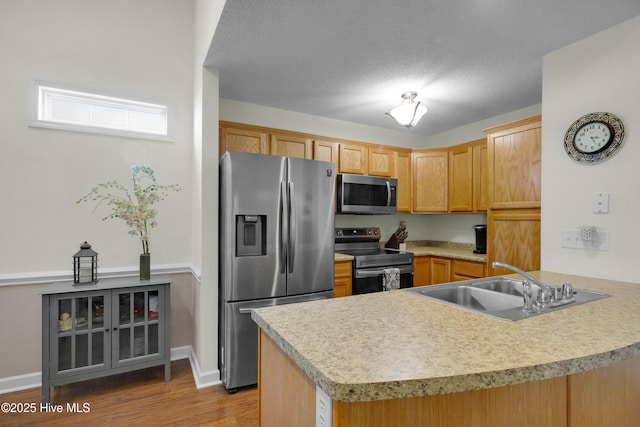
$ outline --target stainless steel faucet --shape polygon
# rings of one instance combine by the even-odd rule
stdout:
[[[496,268],[500,267],[508,269],[524,277],[526,280],[523,281],[523,291],[524,305],[523,310],[530,313],[536,311],[542,311],[549,308],[574,302],[573,289],[571,284],[563,284],[561,288],[551,285],[547,285],[520,269],[512,265],[500,262],[492,262],[492,268]],[[533,299],[533,291],[531,288],[531,283],[535,284],[538,288],[537,293],[537,298]]]
[[[509,264],[494,261],[492,264],[492,268],[496,268],[500,267],[508,269],[516,273],[521,275],[531,282],[537,285],[542,288],[548,287],[547,286],[529,274],[518,268]]]

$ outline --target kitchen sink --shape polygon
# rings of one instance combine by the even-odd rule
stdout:
[[[514,321],[566,308],[609,297],[609,294],[572,288],[572,296],[565,300],[560,298],[555,304],[534,304],[534,308],[524,309],[524,281],[517,279],[498,276],[475,280],[438,285],[410,288],[405,291],[436,301],[473,312],[504,320]],[[534,301],[540,291],[540,286],[534,285],[535,292],[533,296]],[[557,286],[544,284],[554,290]]]

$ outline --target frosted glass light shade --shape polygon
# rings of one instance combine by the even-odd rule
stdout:
[[[395,122],[408,128],[415,126],[428,110],[421,102],[415,102],[414,100],[417,95],[417,92],[407,92],[402,95],[403,103],[396,107],[386,114],[393,118]]]

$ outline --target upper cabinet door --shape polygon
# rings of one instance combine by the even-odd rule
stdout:
[[[393,177],[394,175],[394,152],[391,150],[379,147],[370,147],[368,150],[368,176]]]
[[[271,134],[271,149],[270,154],[280,156],[307,159],[313,159],[312,146],[312,140],[300,137]]]
[[[449,151],[449,211],[454,212],[471,212],[473,208],[473,147],[468,145],[463,145],[458,147],[452,147]]]
[[[412,153],[412,161],[413,165],[412,172],[413,181],[412,185],[413,197],[413,212],[447,212],[448,196],[448,150],[426,150]]]
[[[336,164],[336,170],[338,170],[339,143],[330,141],[313,140],[313,159],[323,161],[332,162]]]
[[[366,175],[367,174],[368,148],[363,145],[341,143],[339,147],[339,173]]]
[[[473,146],[473,212],[486,212],[489,204],[488,169],[488,150],[486,140],[482,141],[484,142]]]
[[[411,176],[412,171],[411,164],[411,153],[408,151],[399,151],[395,153],[395,177],[398,181],[397,198],[397,212],[411,213]]]
[[[490,209],[540,208],[541,203],[541,116],[535,116],[530,118],[483,130],[487,133],[490,198]]]
[[[269,154],[268,137],[267,133],[254,130],[241,129],[225,126],[220,126],[219,158],[227,151],[238,152],[244,152],[258,154]]]

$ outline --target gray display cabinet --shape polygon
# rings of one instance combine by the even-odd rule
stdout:
[[[143,281],[133,278],[102,279],[96,284],[59,283],[50,285],[42,294],[42,403],[50,401],[50,387],[131,371],[164,364],[165,368],[165,381],[170,381],[170,278],[166,276],[159,276]]]

